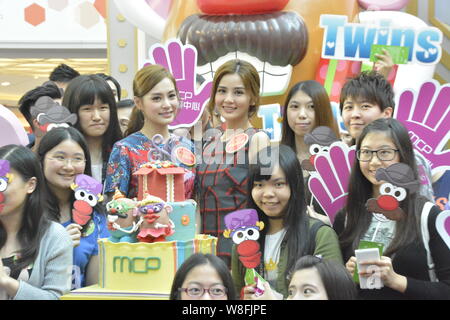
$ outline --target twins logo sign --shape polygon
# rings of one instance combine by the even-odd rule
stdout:
[[[438,63],[441,57],[442,52],[441,45],[443,38],[442,32],[438,29],[433,27],[428,27],[416,30],[412,27],[403,28],[392,27],[393,22],[390,20],[381,20],[378,25],[370,25],[355,23],[348,23],[347,16],[333,15],[321,15],[320,20],[320,27],[325,29],[323,40],[322,53],[323,58],[331,59],[352,60],[369,60],[371,48],[372,44],[409,47],[409,52],[408,61],[426,65]]]

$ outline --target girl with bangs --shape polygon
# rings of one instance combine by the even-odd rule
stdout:
[[[256,270],[270,285],[273,290],[281,294],[286,299],[288,295],[288,276],[299,258],[306,255],[319,255],[326,259],[330,259],[343,264],[337,236],[333,229],[316,219],[309,217],[306,212],[305,191],[301,166],[294,151],[288,146],[282,145],[278,147],[269,147],[260,151],[257,156],[256,164],[251,164],[249,170],[248,197],[248,208],[256,209],[260,220],[264,222],[265,227],[261,230],[259,240],[263,261]],[[254,286],[245,287],[244,280],[245,269],[239,259],[234,245],[232,257],[232,275],[237,290],[242,293],[243,299],[256,299]]]
[[[63,96],[62,105],[66,106],[73,113],[77,114],[78,120],[75,126],[84,136],[88,144],[91,157],[91,163],[92,177],[98,181],[103,183],[106,177],[107,162],[114,143],[121,139],[122,135],[117,115],[117,108],[115,98],[113,92],[107,82],[97,75],[81,75],[72,80],[67,87]]]

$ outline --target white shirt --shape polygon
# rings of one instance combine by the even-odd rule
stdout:
[[[269,282],[272,287],[276,287],[276,283],[278,268],[278,264],[280,256],[281,244],[284,238],[286,233],[286,229],[282,229],[276,233],[270,235],[266,235],[265,239],[264,258],[264,266],[266,271],[265,274],[265,280]]]
[[[92,177],[96,180],[101,183],[102,181],[102,164],[96,164],[98,165],[91,164]]]

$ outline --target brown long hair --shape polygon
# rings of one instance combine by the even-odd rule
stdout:
[[[133,91],[135,99],[137,98],[141,98],[147,94],[151,90],[160,82],[165,78],[169,78],[173,83],[178,95],[178,92],[175,79],[169,71],[163,67],[159,65],[150,65],[144,67],[137,72],[133,81]],[[126,131],[125,132],[125,136],[127,136],[141,130],[144,124],[144,117],[142,111],[137,108],[134,108],[130,117],[130,120]]]
[[[288,124],[287,113],[287,109],[290,101],[297,92],[302,91],[311,98],[314,106],[315,118],[314,128],[321,126],[326,126],[332,129],[338,139],[340,137],[337,122],[333,115],[329,98],[325,89],[319,82],[312,80],[308,80],[297,83],[293,86],[289,92],[285,101],[282,128],[282,139],[281,143],[288,145],[297,153],[295,142],[295,134]]]
[[[345,209],[347,221],[344,229],[339,236],[341,248],[351,247],[352,251],[358,248],[360,239],[368,230],[373,214],[368,212],[365,206],[366,202],[372,195],[372,185],[368,179],[362,174],[359,161],[356,160],[353,165],[349,183],[349,192]],[[384,256],[392,256],[400,248],[404,247],[417,239],[420,235],[420,215],[424,204],[427,200],[418,193],[412,193],[408,191],[407,198],[399,205],[406,213],[406,218],[397,222],[394,237],[388,247],[384,249]],[[414,173],[414,179],[419,179],[414,153],[414,150],[407,130],[398,120],[391,118],[380,118],[367,125],[363,130],[360,137],[357,141],[356,150],[360,150],[362,142],[367,135],[372,132],[381,132],[386,134],[392,141],[399,150],[400,162],[409,165]]]
[[[211,91],[211,97],[208,103],[207,107],[212,115],[215,107],[215,100],[214,98],[221,80],[225,75],[232,74],[238,74],[242,80],[246,90],[250,92],[251,99],[255,103],[249,107],[249,119],[257,112],[260,104],[260,80],[259,75],[257,71],[253,65],[245,61],[237,59],[232,60],[228,61],[219,67],[216,71],[213,81],[213,85]]]

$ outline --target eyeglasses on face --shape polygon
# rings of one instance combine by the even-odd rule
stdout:
[[[398,149],[384,148],[386,149],[373,150],[365,149],[361,149],[356,152],[357,159],[360,161],[366,162],[371,161],[372,158],[374,153],[375,153],[380,161],[390,161],[394,159],[395,155],[399,150]]]
[[[202,297],[205,293],[206,292],[208,292],[211,297],[215,298],[219,298],[224,297],[227,293],[227,288],[222,285],[215,285],[209,288],[204,288],[200,286],[194,285],[196,286],[189,286],[186,288],[179,288],[179,291],[182,291],[186,293],[189,297],[198,298]]]
[[[75,166],[79,166],[84,164],[86,161],[87,160],[81,157],[71,158],[66,158],[63,156],[59,155],[55,155],[48,158],[49,159],[55,161],[61,164],[67,165],[71,164]]]

